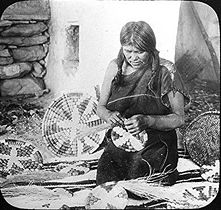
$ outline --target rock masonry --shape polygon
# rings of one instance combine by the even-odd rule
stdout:
[[[0,96],[12,96],[24,94],[34,94],[45,89],[44,77],[47,72],[46,67],[49,44],[50,39],[49,32],[49,20],[35,20],[32,19],[28,20],[1,20],[0,23]]]

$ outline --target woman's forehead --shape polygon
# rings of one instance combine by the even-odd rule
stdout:
[[[124,45],[122,46],[124,50],[130,50],[137,51],[135,50],[139,51],[139,49],[133,45],[129,44],[131,45]]]

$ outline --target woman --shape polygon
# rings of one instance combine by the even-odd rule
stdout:
[[[178,174],[176,168],[178,160],[177,149],[177,138],[175,129],[184,124],[184,105],[189,99],[182,82],[173,64],[163,59],[159,59],[159,53],[156,49],[156,42],[154,33],[151,27],[143,20],[138,22],[129,22],[123,26],[120,35],[121,48],[118,55],[117,59],[112,60],[107,68],[101,90],[100,100],[98,104],[97,113],[100,117],[113,126],[122,126],[134,136],[139,134],[145,130],[148,135],[148,139],[145,143],[145,147],[139,151],[135,152],[129,152],[115,146],[113,142],[113,128],[106,133],[107,144],[98,164],[97,175],[97,185],[110,181],[116,181],[136,178],[149,175],[156,172],[168,172],[169,176],[163,181],[168,184],[175,184]]]

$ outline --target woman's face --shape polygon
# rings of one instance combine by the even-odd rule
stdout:
[[[135,47],[131,45],[124,45],[123,48],[123,52],[126,59],[129,64],[135,69],[140,69],[145,66],[146,66],[149,60],[150,55],[149,53],[145,51],[141,51]]]

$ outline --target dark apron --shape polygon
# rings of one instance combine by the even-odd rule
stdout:
[[[149,139],[153,142],[141,150],[137,152],[128,152],[115,146],[110,138],[106,136],[108,142],[102,155],[99,160],[97,172],[97,185],[104,183],[108,181],[117,181],[121,180],[134,179],[139,177],[148,176],[155,173],[172,170],[176,168],[178,160],[176,137],[176,133],[173,129],[173,131],[149,135]],[[175,178],[172,178],[168,184],[171,184],[175,182]],[[170,139],[170,142],[167,140]]]
[[[97,185],[110,181],[117,181],[121,180],[134,179],[139,177],[148,176],[151,174],[165,171],[173,170],[174,172],[168,182],[173,185],[177,178],[177,171],[176,169],[178,160],[177,147],[177,136],[175,130],[163,131],[150,129],[146,131],[148,134],[148,140],[142,150],[137,152],[128,152],[115,146],[112,141],[110,136],[111,130],[107,131],[106,138],[107,144],[98,164],[97,175]],[[165,105],[162,100],[161,74],[160,69],[156,72],[146,71],[138,71],[129,75],[124,77],[123,84],[120,86],[116,86],[112,84],[111,93],[107,106],[108,109],[114,111],[119,111],[123,117],[128,118],[136,114],[153,115],[166,115],[172,112],[170,108]]]

